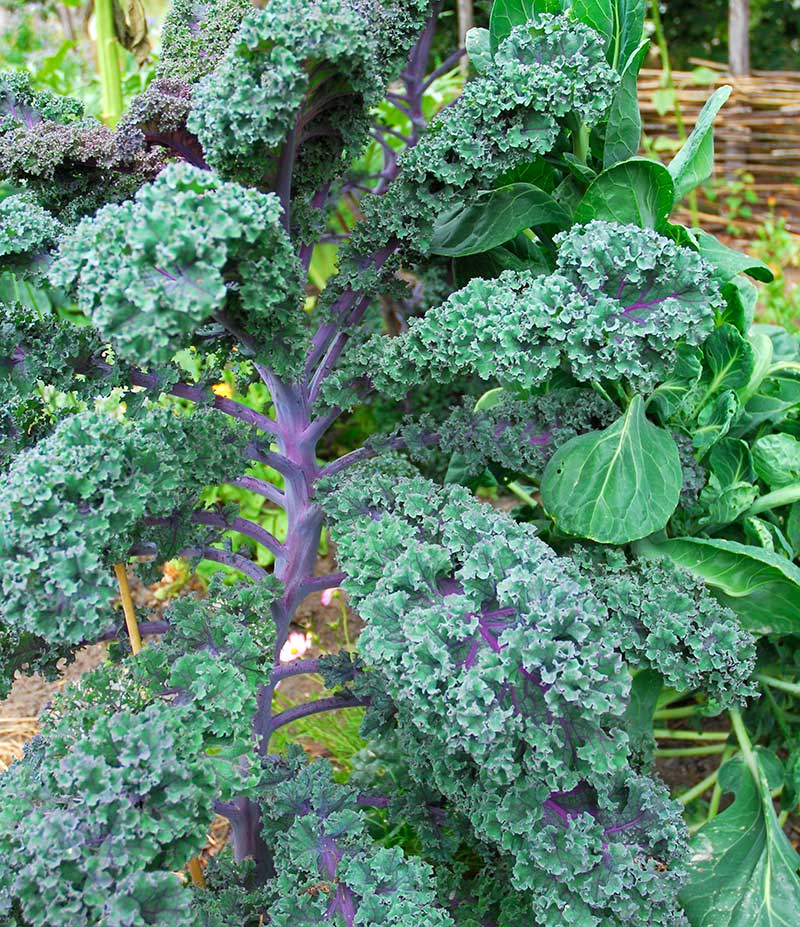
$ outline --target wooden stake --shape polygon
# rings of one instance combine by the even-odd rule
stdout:
[[[116,563],[114,569],[120,591],[120,596],[125,617],[128,634],[133,654],[139,653],[142,648],[142,642],[136,617],[127,577],[126,567],[125,563]]]
[[[205,888],[206,886],[205,880],[199,858],[195,857],[190,860],[188,864],[188,870],[194,884],[201,888]]]

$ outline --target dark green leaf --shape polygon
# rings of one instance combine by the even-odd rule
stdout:
[[[495,0],[492,9],[490,19],[490,31],[492,52],[496,51],[503,39],[507,37],[515,26],[523,25],[536,15],[543,13],[557,14],[563,12],[567,5],[566,0]]]
[[[721,439],[727,435],[735,417],[740,408],[740,404],[735,394],[731,389],[720,394],[703,408],[697,417],[697,426],[694,431],[693,442],[694,447],[703,454]]]
[[[654,161],[642,158],[633,158],[603,171],[587,190],[576,211],[575,222],[584,224],[594,219],[598,219],[658,229],[666,222],[674,201],[674,189],[672,179],[664,166]]]
[[[713,332],[703,344],[703,353],[704,357],[702,381],[706,391],[703,402],[718,393],[727,390],[738,390],[748,385],[754,368],[754,353],[752,347],[732,325],[724,324]]]
[[[667,380],[659,385],[651,395],[649,404],[658,415],[663,423],[669,421],[688,406],[702,374],[702,366],[699,349],[689,345],[680,345],[677,352],[678,360],[674,370]]]
[[[463,256],[485,252],[512,239],[523,229],[541,225],[553,225],[564,227],[569,224],[569,216],[549,194],[532,185],[523,183],[514,183],[479,195],[474,203],[445,212],[437,222],[430,248],[430,253],[448,256]]]
[[[769,794],[775,778],[775,763],[780,770],[780,762],[757,751],[749,763],[739,756],[726,763],[720,774],[720,784],[724,790],[735,792],[734,804],[700,829],[691,842],[690,882],[681,892],[680,899],[693,927],[795,927],[800,909],[800,858],[781,829]]]
[[[488,30],[481,28],[473,28],[467,32],[465,44],[467,55],[476,72],[481,73],[490,70],[493,63],[490,34]]]
[[[603,167],[608,168],[635,156],[640,148],[642,125],[638,101],[637,84],[638,74],[649,46],[649,41],[645,41],[633,53],[624,68],[619,86],[615,94],[608,116],[603,153]]]
[[[677,448],[671,435],[646,420],[642,398],[636,395],[623,416],[606,429],[578,436],[565,443],[547,464],[542,483],[542,502],[562,532],[604,543],[625,543],[652,533],[664,527],[678,504],[682,474]]]
[[[629,59],[641,42],[644,30],[645,4],[644,0],[573,0],[572,13],[575,18],[593,28],[606,39],[607,59],[614,68],[621,73]]]
[[[462,286],[475,276],[491,279],[497,277],[505,270],[528,271],[534,274],[548,274],[552,269],[540,247],[521,232],[514,239],[484,253],[459,259],[454,262],[456,282],[458,286]]]
[[[800,569],[785,558],[760,548],[727,540],[684,537],[657,542],[649,539],[636,544],[637,553],[649,557],[665,556],[705,581],[714,591],[719,600],[736,612],[745,627],[751,631],[762,634],[775,633],[787,634],[800,632]]]
[[[692,232],[697,242],[699,254],[715,268],[715,275],[720,282],[728,282],[740,273],[744,273],[762,282],[771,282],[774,278],[774,274],[768,265],[757,259],[727,247],[714,236],[697,228]]]
[[[713,120],[730,95],[732,88],[724,85],[716,91],[705,104],[699,115],[693,131],[669,166],[669,172],[675,183],[675,204],[696,187],[709,179],[712,173],[714,156],[713,135]]]
[[[788,434],[775,433],[765,435],[757,440],[752,447],[754,467],[759,477],[772,489],[778,488],[800,482],[800,441]]]
[[[713,447],[709,455],[708,462],[709,468],[718,478],[722,486],[728,486],[740,481],[751,482],[755,481],[755,473],[749,447],[744,441],[729,438],[725,438]]]

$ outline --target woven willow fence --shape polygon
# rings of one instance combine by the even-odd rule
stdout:
[[[693,59],[691,63],[700,66],[712,82],[699,84],[695,73],[675,71],[673,76],[686,132],[690,131],[702,106],[716,85],[731,84],[734,92],[715,120],[716,159],[714,176],[719,180],[738,181],[743,171],[753,176],[754,182],[749,185],[758,197],[758,202],[751,205],[752,218],[735,218],[736,223],[745,233],[755,231],[761,218],[773,207],[777,215],[785,215],[788,229],[800,235],[800,146],[800,71],[756,71],[747,77],[731,77],[722,64]],[[659,115],[653,96],[661,86],[661,71],[644,69],[641,73],[639,94],[645,133],[652,140],[662,136],[678,140],[679,135],[674,111]],[[728,221],[724,214],[726,207],[719,201],[713,202],[701,194],[698,201],[700,223],[711,229],[724,229]],[[674,155],[670,150],[657,153],[667,161]]]

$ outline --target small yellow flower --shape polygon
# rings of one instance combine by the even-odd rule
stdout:
[[[230,398],[232,397],[232,388],[227,382],[223,382],[212,385],[212,390],[214,394],[221,397]]]

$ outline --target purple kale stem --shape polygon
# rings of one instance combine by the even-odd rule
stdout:
[[[294,461],[282,454],[264,450],[255,442],[251,442],[245,449],[245,455],[251,459],[269,466],[283,475],[286,481],[286,490],[284,497],[288,496],[288,485],[303,481],[305,476],[301,467]]]
[[[200,548],[190,548],[180,551],[180,555],[189,558],[197,557],[217,562],[237,570],[256,582],[262,581],[267,578],[270,574],[256,563],[239,554],[207,546]]]
[[[372,458],[388,450],[398,450],[406,447],[406,440],[398,437],[389,439],[378,447],[362,447],[346,454],[327,465],[320,471],[320,478],[326,478],[332,476],[356,464]],[[437,444],[441,436],[436,432],[430,432],[419,439],[424,446],[431,446]]]
[[[283,548],[284,556],[276,561],[274,574],[283,586],[283,593],[271,608],[276,631],[275,664],[279,663],[280,651],[288,636],[290,625],[296,609],[307,593],[308,583],[313,579],[323,523],[323,511],[314,500],[314,487],[320,472],[316,455],[317,434],[312,427],[311,405],[306,384],[285,382],[264,366],[258,365],[257,369],[268,388],[275,408],[278,431],[276,438],[278,453],[270,456],[278,458],[279,470],[285,474],[284,508],[287,520],[287,533]],[[272,680],[259,691],[257,712],[254,721],[254,732],[262,752],[266,754],[272,723],[272,698],[276,681]],[[269,455],[260,454],[259,458],[275,466]]]
[[[346,578],[346,574],[342,572],[336,572],[310,578],[303,584],[302,591],[304,597],[309,594],[319,591],[336,588],[342,584]]]
[[[169,629],[169,624],[165,621],[152,621],[150,622],[142,622],[138,625],[141,636],[165,634]],[[124,627],[120,626],[108,630],[99,637],[95,639],[92,643],[115,640],[122,637],[126,637],[127,633]]]
[[[226,519],[222,513],[203,510],[199,510],[192,513],[191,519],[194,523],[216,527],[225,530],[234,530],[264,546],[274,554],[276,562],[285,556],[285,548],[277,538],[261,526],[249,520],[239,517]]]
[[[231,823],[231,841],[236,861],[241,861],[247,858],[254,858],[256,865],[255,877],[260,884],[276,875],[271,855],[261,836],[261,819],[259,807],[256,803],[242,796],[231,802],[215,801],[214,810],[226,818]]]
[[[274,421],[267,416],[252,409],[242,403],[224,397],[216,396],[208,389],[183,383],[178,383],[164,386],[164,391],[181,398],[187,399],[199,404],[209,403],[221,411],[238,420],[253,426],[262,431],[271,434],[275,434],[276,426]],[[130,375],[130,383],[135,386],[142,386],[149,389],[157,389],[162,388],[159,379],[156,375],[133,369]]]
[[[272,682],[274,686],[283,679],[298,675],[320,673],[320,658],[312,658],[314,659],[300,660],[291,663],[275,666],[272,672]]]
[[[358,806],[363,807],[385,808],[389,807],[391,800],[390,796],[381,794],[365,793],[360,793],[357,797],[356,801]]]
[[[364,707],[370,703],[366,698],[344,698],[340,696],[332,696],[322,699],[293,706],[272,717],[268,727],[269,736],[281,727],[308,716],[328,711],[357,707]]]
[[[263,497],[281,508],[285,506],[285,497],[284,493],[271,483],[249,475],[246,475],[235,480],[228,481],[228,485],[247,490]]]
[[[466,48],[460,48],[447,57],[425,80],[421,88],[423,93],[440,77],[452,70],[466,53]]]
[[[417,144],[420,132],[426,125],[422,106],[425,72],[442,2],[436,2],[426,26],[409,55],[408,65],[401,76],[406,89],[406,98],[401,99],[395,93],[387,95],[401,111],[406,112],[412,123],[412,132],[406,143],[409,148]],[[315,335],[305,365],[306,377],[310,376],[320,358],[325,357],[313,380],[312,403],[317,396],[321,382],[333,368],[344,347],[348,336],[340,330],[345,315],[358,303],[359,294],[347,289],[335,302],[330,311],[334,321],[323,323]],[[374,192],[379,195],[383,194],[388,186],[399,174],[400,168],[398,158],[393,154],[390,164],[383,170],[381,181]],[[398,242],[391,242],[386,248],[366,260],[365,266],[373,260],[378,270],[397,249]],[[346,321],[348,326],[356,325],[369,302],[363,300],[352,317]],[[329,350],[330,339],[336,339]]]

